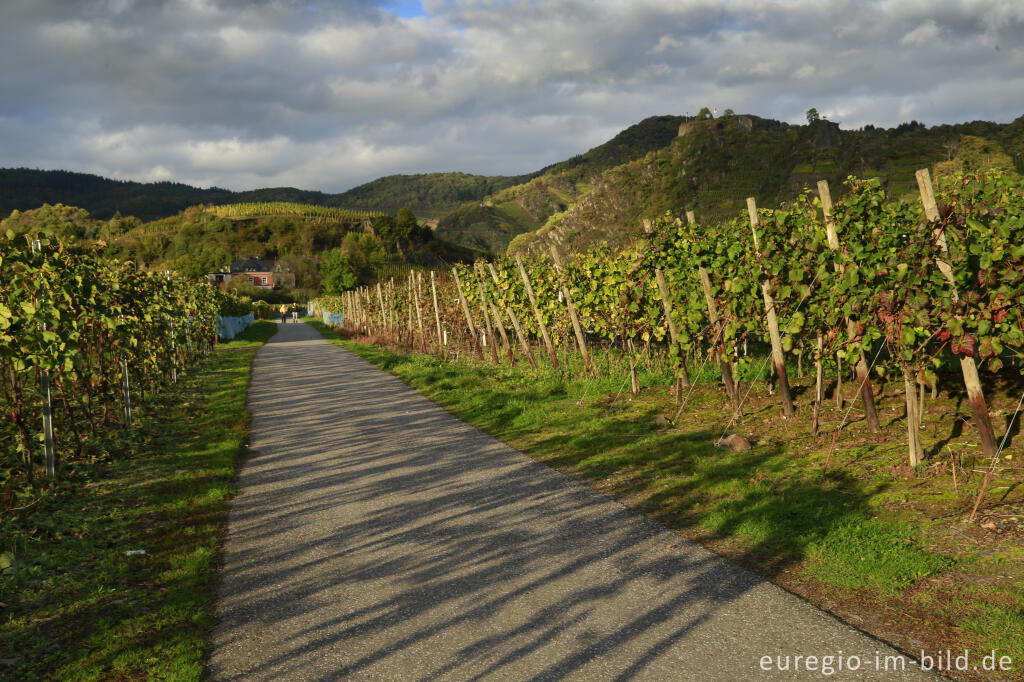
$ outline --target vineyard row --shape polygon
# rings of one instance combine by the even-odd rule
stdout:
[[[45,239],[27,239],[9,234],[0,237],[0,406],[3,416],[0,426],[4,475],[0,480],[8,507],[16,493],[31,484],[40,464],[52,478],[66,460],[85,457],[115,431],[132,425],[132,401],[177,379],[177,373],[208,352],[216,337],[214,324],[217,313],[233,314],[240,303],[228,301],[209,284],[171,276],[137,271],[134,264],[104,260],[98,252]]]
[[[356,211],[334,207],[286,202],[251,202],[213,206],[205,209],[219,217],[230,218],[246,218],[276,216],[292,216],[316,220],[323,222],[348,222],[359,221],[385,215],[378,211]]]
[[[708,356],[719,368],[723,393],[738,415],[743,399],[736,378],[738,351],[749,342],[769,344],[781,411],[794,414],[786,363],[787,355],[814,358],[816,375],[812,428],[816,433],[823,394],[823,362],[856,368],[858,394],[869,431],[880,432],[872,380],[881,375],[901,377],[905,388],[909,460],[912,466],[921,461],[919,388],[935,384],[939,367],[954,366],[961,375],[983,451],[995,467],[1001,445],[992,427],[979,368],[1003,375],[1020,367],[1024,350],[1024,193],[1019,176],[994,172],[945,178],[936,193],[927,170],[917,172],[921,201],[888,200],[878,180],[848,179],[844,197],[833,203],[827,182],[774,210],[758,209],[750,198],[746,214],[721,224],[700,224],[690,211],[684,220],[669,214],[644,222],[645,237],[619,250],[602,245],[564,260],[553,245],[546,256],[519,256],[453,268],[451,277],[423,274],[316,300],[318,308],[345,315],[347,325],[365,332],[398,335],[424,351],[460,348],[495,362],[536,364],[534,341],[557,369],[556,345],[572,341],[587,373],[596,372],[587,348],[595,339],[622,347],[633,367],[638,344],[663,346],[675,370],[678,397],[689,384],[693,364]]]

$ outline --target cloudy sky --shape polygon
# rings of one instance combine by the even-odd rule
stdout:
[[[1008,122],[1024,113],[1024,0],[452,0],[0,0],[0,167],[64,168],[126,179],[167,180],[240,189],[286,185],[337,192],[386,174],[455,170],[493,175],[527,172],[589,149],[649,115],[694,113],[704,105],[800,123],[811,106],[850,129],[868,123],[889,126],[913,119],[932,124],[982,119]]]

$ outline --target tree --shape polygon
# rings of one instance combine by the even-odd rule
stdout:
[[[321,259],[320,268],[321,284],[324,293],[330,295],[338,295],[355,287],[358,281],[357,275],[351,261],[350,254],[340,249],[334,249],[324,253]]]
[[[375,281],[377,267],[384,262],[386,255],[385,249],[380,239],[369,233],[352,232],[346,235],[342,242],[341,251],[348,255],[350,265],[357,278],[357,284],[367,284]]]
[[[714,119],[711,110],[707,107],[703,107],[697,114],[696,120],[709,120]]]
[[[373,234],[380,238],[383,242],[393,244],[396,238],[395,234],[396,230],[395,224],[396,222],[394,217],[389,215],[380,215],[372,218],[370,222]]]
[[[820,120],[820,116],[816,108],[811,107],[806,113],[806,118],[809,125],[813,125],[815,123]]]
[[[727,108],[723,113],[723,117],[730,117],[734,115],[735,113],[733,109],[729,108]]]
[[[284,269],[289,270],[295,277],[295,288],[300,288],[308,290],[315,296],[316,292],[320,286],[320,278],[316,264],[312,258],[293,255],[287,255],[280,258],[278,262]]]
[[[394,226],[394,235],[396,239],[403,239],[408,240],[418,233],[418,223],[416,218],[412,211],[408,208],[402,207],[396,215]]]

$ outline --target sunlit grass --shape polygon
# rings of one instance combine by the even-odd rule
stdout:
[[[276,324],[257,322],[235,341],[223,345],[197,367],[182,375],[176,387],[140,406],[136,428],[112,446],[110,458],[78,467],[64,492],[27,515],[5,518],[0,528],[4,548],[14,557],[14,566],[2,577],[4,620],[0,628],[4,652],[0,680],[94,680],[126,679],[202,680],[202,661],[212,621],[216,579],[215,562],[232,487],[236,459],[248,437],[247,392],[253,351],[276,330]]]

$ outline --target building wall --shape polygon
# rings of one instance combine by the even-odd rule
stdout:
[[[245,275],[254,286],[265,288],[274,288],[274,278],[272,272],[246,272]]]

